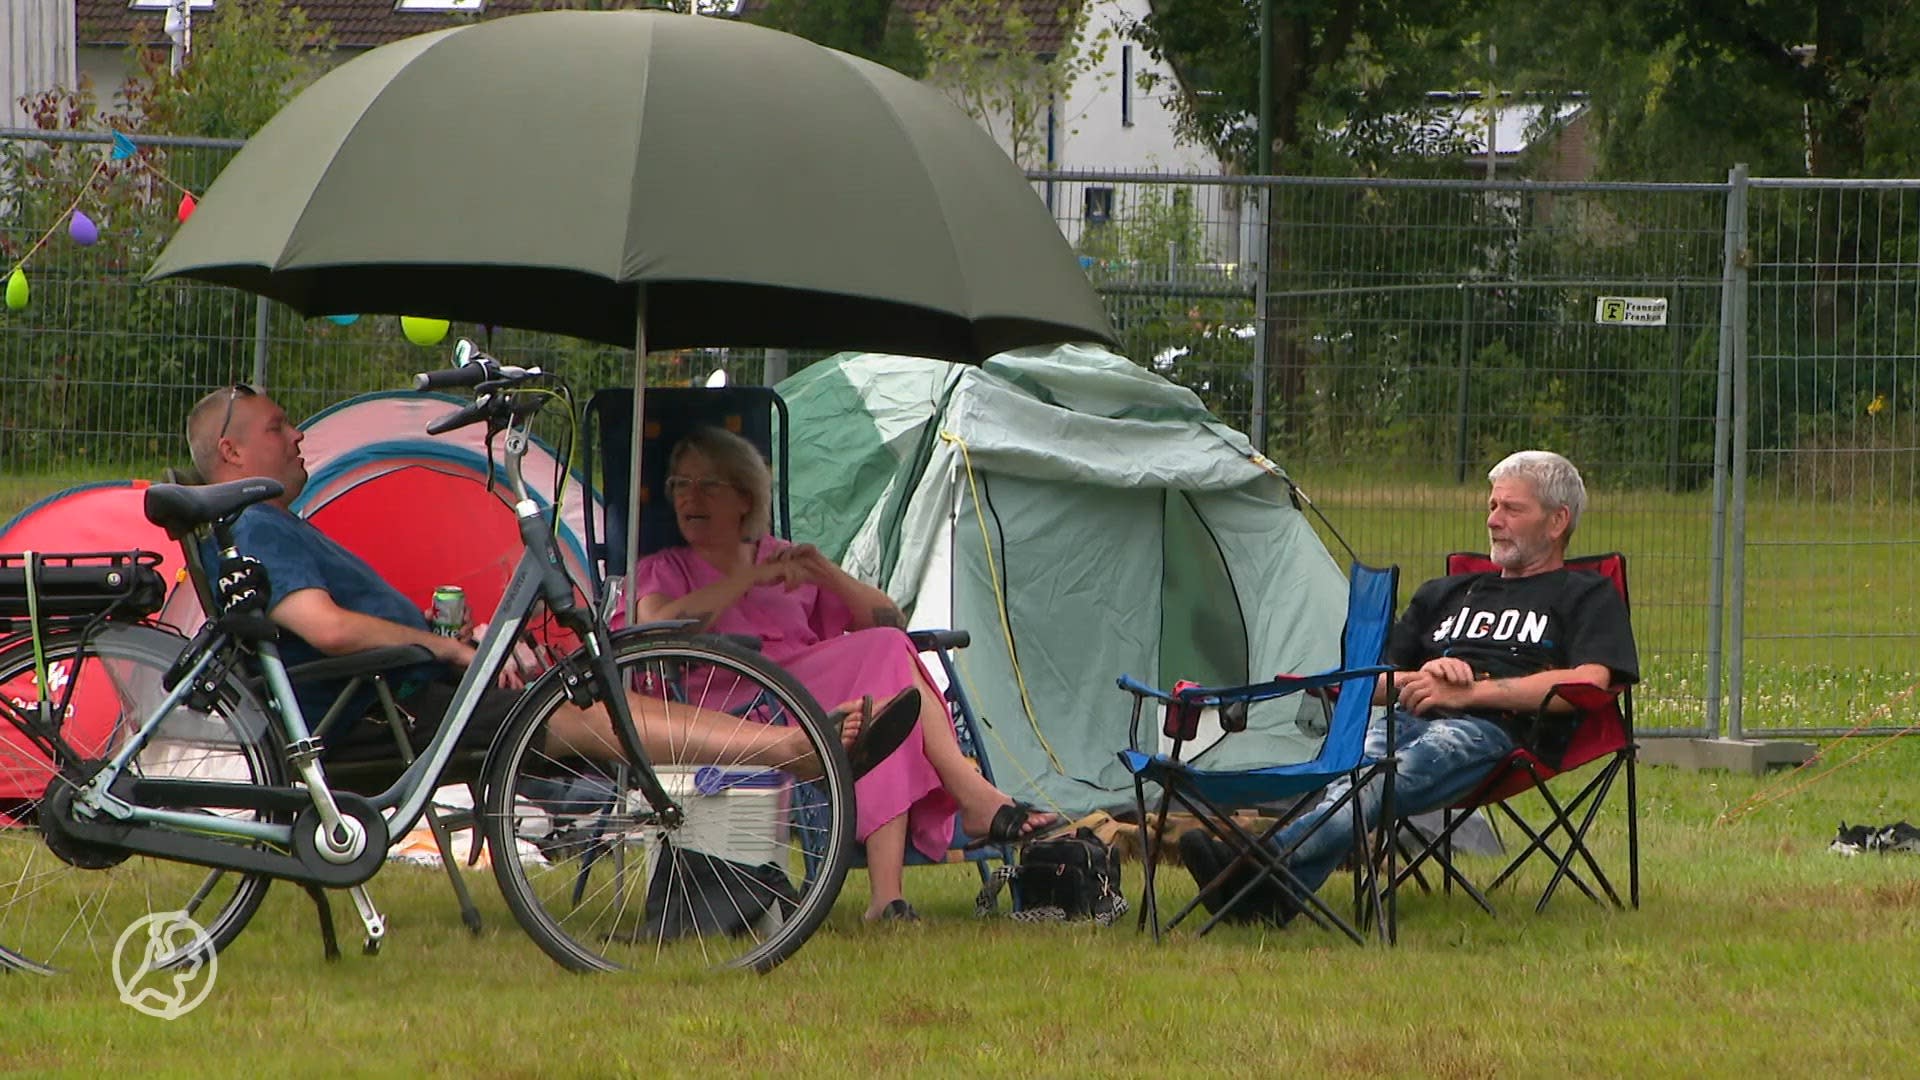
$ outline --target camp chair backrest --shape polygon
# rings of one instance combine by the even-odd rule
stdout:
[[[1617,711],[1610,709],[1583,710],[1583,720],[1555,771],[1569,771],[1605,755],[1619,751],[1630,739],[1632,716],[1632,688],[1626,687],[1619,694]],[[1596,573],[1608,579],[1631,613],[1625,555],[1614,553],[1567,558],[1566,567],[1572,571]],[[1477,552],[1453,552],[1446,557],[1447,574],[1498,572],[1500,567],[1485,554]],[[1510,780],[1486,793],[1488,800],[1503,798],[1533,785],[1530,778],[1516,773]]]
[[[1617,551],[1603,554],[1571,557],[1565,560],[1566,567],[1572,571],[1595,573],[1608,579],[1631,615],[1631,605],[1625,556]],[[1446,574],[1499,572],[1500,567],[1482,552],[1453,552],[1446,557]],[[1631,720],[1631,700],[1629,695],[1622,700],[1621,708]]]
[[[642,477],[639,551],[643,554],[683,543],[664,486],[671,449],[686,433],[699,426],[718,427],[741,436],[767,456],[775,475],[770,525],[777,537],[791,538],[791,524],[786,493],[789,489],[788,420],[786,404],[772,388],[748,385],[719,388],[649,388],[645,393],[646,429],[641,441]],[[589,561],[603,565],[608,576],[624,573],[629,494],[634,448],[632,433],[633,390],[617,387],[596,392],[587,404],[586,419],[589,453],[597,452],[605,511],[605,536],[588,536]]]

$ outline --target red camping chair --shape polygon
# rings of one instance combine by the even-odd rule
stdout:
[[[1631,687],[1604,688],[1578,683],[1557,685],[1551,693],[1574,708],[1578,724],[1557,767],[1526,748],[1513,750],[1472,794],[1444,812],[1442,829],[1431,837],[1410,822],[1400,822],[1399,842],[1410,854],[1406,865],[1395,878],[1395,887],[1412,878],[1425,887],[1420,871],[1429,860],[1439,868],[1447,889],[1457,883],[1490,915],[1495,911],[1485,894],[1507,882],[1537,853],[1554,863],[1554,871],[1534,908],[1542,912],[1564,879],[1598,904],[1603,894],[1616,908],[1626,906],[1587,844],[1588,834],[1616,780],[1624,770],[1627,829],[1628,903],[1637,910],[1640,898],[1637,805]],[[1475,886],[1453,862],[1452,836],[1476,808],[1496,809],[1526,837],[1526,845],[1484,889]],[[1625,555],[1614,553],[1568,559],[1567,568],[1606,576],[1626,604],[1629,598]],[[1563,802],[1549,786],[1549,780],[1597,761],[1604,763],[1573,797]],[[1537,829],[1513,807],[1512,797],[1536,789],[1548,808],[1550,819]],[[1447,574],[1497,572],[1499,568],[1483,553],[1454,553],[1447,557]]]

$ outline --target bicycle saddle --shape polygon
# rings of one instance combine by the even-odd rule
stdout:
[[[174,484],[154,484],[145,489],[144,510],[147,519],[177,540],[199,527],[236,513],[248,506],[276,498],[284,493],[283,484],[269,478],[255,477],[211,485],[192,487]]]

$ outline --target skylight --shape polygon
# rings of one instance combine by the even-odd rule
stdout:
[[[478,13],[484,8],[485,0],[395,0],[394,11],[398,13]]]

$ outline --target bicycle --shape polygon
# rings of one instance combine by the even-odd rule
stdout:
[[[379,951],[386,925],[364,884],[383,866],[389,838],[405,834],[422,816],[485,689],[495,685],[525,627],[541,608],[581,644],[523,690],[487,753],[476,809],[495,877],[516,920],[552,959],[574,970],[612,970],[648,961],[769,970],[797,950],[828,916],[849,865],[854,829],[851,771],[837,731],[807,691],[747,647],[669,622],[609,632],[603,613],[583,601],[559,559],[550,518],[528,495],[520,467],[539,409],[571,395],[552,375],[500,364],[462,340],[452,368],[416,376],[416,389],[472,387],[474,402],[428,426],[431,435],[485,422],[489,448],[504,433],[504,471],[524,549],[437,731],[392,786],[369,796],[330,783],[322,750],[303,717],[265,612],[271,582],[233,545],[232,526],[245,507],[281,496],[281,484],[262,478],[198,487],[158,484],[147,489],[147,516],[186,546],[209,536],[220,556],[220,581],[194,583],[222,605],[190,641],[151,622],[151,606],[94,593],[63,597],[59,611],[28,611],[29,632],[0,639],[0,969],[55,973],[146,912],[180,909],[206,932],[162,964],[226,946],[244,930],[274,879],[299,883],[316,899],[330,956],[336,953],[323,889],[348,888],[365,930],[365,951]],[[154,557],[119,553],[52,557],[91,580],[111,571],[151,592]],[[37,607],[36,594],[63,583],[36,555],[21,560],[21,606],[0,564],[0,616]],[[131,878],[131,908],[106,899],[109,877]],[[613,742],[581,740],[603,722]],[[78,723],[114,709],[112,723]]]

